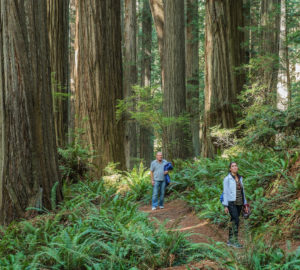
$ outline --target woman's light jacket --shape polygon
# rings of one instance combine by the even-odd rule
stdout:
[[[225,206],[228,206],[228,202],[235,201],[236,201],[236,181],[230,172],[224,179],[223,182],[223,200],[222,204]],[[244,205],[247,204],[246,198],[245,196],[245,192],[243,184],[243,179],[240,175],[240,180],[242,191]]]

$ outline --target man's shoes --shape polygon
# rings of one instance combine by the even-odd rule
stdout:
[[[156,210],[157,208],[156,207],[152,207],[152,210]]]
[[[164,209],[164,206],[159,206],[160,209]]]

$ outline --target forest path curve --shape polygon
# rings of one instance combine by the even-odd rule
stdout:
[[[149,219],[152,220],[156,219],[162,223],[167,221],[166,228],[173,230],[178,230],[184,232],[189,232],[193,234],[187,238],[192,242],[197,243],[210,243],[209,239],[213,239],[214,241],[227,242],[227,233],[216,225],[210,223],[208,220],[200,219],[196,216],[196,214],[187,204],[187,203],[179,199],[165,203],[164,209],[151,210],[151,205],[145,205],[140,207],[139,210],[146,213],[149,213]],[[198,269],[219,269],[216,264],[216,263],[208,260],[204,260],[200,263],[192,263],[187,266],[187,265],[165,268],[160,270],[175,270]]]
[[[156,219],[162,223],[167,221],[166,228],[173,230],[178,230],[184,232],[189,232],[193,234],[187,238],[194,243],[210,243],[209,239],[219,242],[223,242],[226,243],[228,239],[228,230],[217,226],[211,223],[207,220],[198,218],[195,212],[189,207],[185,201],[179,199],[171,201],[165,203],[165,208],[163,209],[151,210],[151,205],[143,205],[138,209],[141,211],[149,214],[148,218],[152,220]],[[208,260],[204,260],[199,263],[185,265],[160,269],[161,270],[175,270],[198,269],[219,269],[216,263]],[[287,250],[287,245],[284,239],[276,244],[283,250]],[[291,250],[296,250],[300,243],[298,239],[291,242]],[[243,231],[244,229],[242,225],[240,241],[243,245],[244,241],[243,236],[244,232]]]
[[[178,199],[176,200],[165,203],[165,208],[163,209],[151,210],[151,206],[147,205],[140,207],[140,211],[142,211],[149,214],[149,219],[152,220],[155,218],[160,222],[164,222],[168,220],[166,227],[172,230],[178,230],[183,232],[187,232],[196,233],[196,235],[191,235],[189,238],[190,241],[196,243],[209,243],[208,237],[214,239],[212,240],[224,242],[227,240],[227,235],[223,230],[212,224],[207,220],[199,219],[189,206],[183,201]]]

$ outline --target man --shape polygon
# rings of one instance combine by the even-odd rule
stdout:
[[[163,158],[162,152],[157,152],[156,156],[156,160],[155,160],[151,162],[150,171],[151,179],[153,188],[152,205],[152,210],[156,210],[159,205],[160,210],[164,208],[164,198],[166,183],[165,179],[165,175],[168,174],[168,171],[164,171],[164,167],[168,162],[165,160]],[[160,195],[159,204],[158,206],[158,195]]]

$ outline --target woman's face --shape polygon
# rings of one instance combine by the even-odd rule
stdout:
[[[230,172],[236,174],[238,171],[238,167],[236,163],[232,163],[230,167]]]

